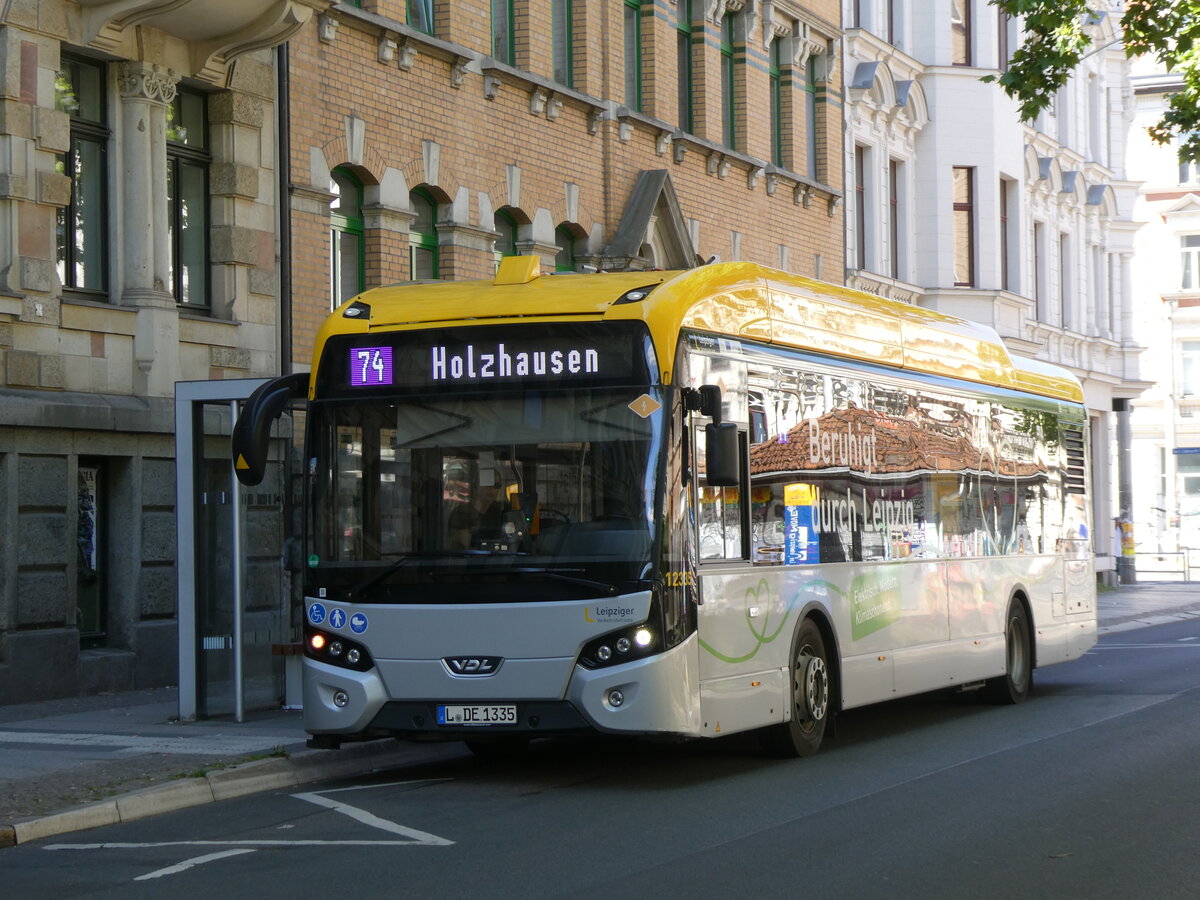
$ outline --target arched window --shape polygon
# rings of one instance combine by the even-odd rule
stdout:
[[[517,255],[518,251],[516,246],[517,234],[517,224],[511,214],[502,210],[496,212],[494,218],[494,227],[497,234],[494,250],[494,256],[497,267],[502,257]]]
[[[436,204],[431,195],[419,188],[410,192],[410,201],[416,214],[410,227],[409,237],[410,255],[410,276],[412,280],[439,279],[438,244],[436,224]]]
[[[555,260],[555,271],[562,272],[570,272],[575,271],[575,236],[564,226],[559,226],[555,232],[555,238],[557,249]]]
[[[330,285],[331,309],[335,309],[343,303],[363,290],[365,265],[362,208],[362,184],[348,169],[338,167],[331,172],[330,191],[334,196],[330,204],[331,255],[330,260]]]

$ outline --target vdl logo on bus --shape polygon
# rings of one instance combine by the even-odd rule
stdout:
[[[495,673],[503,662],[503,658],[486,656],[475,657],[471,656],[443,657],[443,663],[453,676],[489,676]]]

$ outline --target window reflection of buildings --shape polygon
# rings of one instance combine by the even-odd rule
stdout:
[[[1054,548],[1046,533],[1068,517],[1058,501],[1058,515],[1047,514],[1046,505],[1062,496],[1052,481],[1053,466],[1044,440],[1015,431],[1016,414],[993,402],[944,397],[845,379],[831,379],[830,397],[870,397],[872,410],[851,404],[820,413],[818,403],[801,403],[804,412],[818,412],[794,420],[784,414],[796,406],[790,394],[771,388],[752,393],[751,407],[765,420],[751,430],[756,440],[750,451],[754,556],[761,562],[781,559],[783,493],[787,484],[809,484],[827,497],[850,497],[858,506],[853,528],[820,529],[820,561],[927,556],[959,556],[1041,552]],[[838,466],[810,458],[810,429],[826,434],[869,433],[876,435],[878,459]],[[874,521],[876,500],[887,510],[903,503],[913,518]],[[809,401],[816,400],[818,375],[805,384]]]

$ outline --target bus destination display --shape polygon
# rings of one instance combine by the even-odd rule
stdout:
[[[341,388],[351,390],[379,388],[463,388],[510,384],[549,386],[565,382],[586,382],[594,385],[644,383],[649,376],[643,331],[624,323],[582,326],[562,325],[552,328],[540,325],[517,328],[436,329],[388,336],[390,343],[363,345],[361,337],[340,348],[345,367]]]

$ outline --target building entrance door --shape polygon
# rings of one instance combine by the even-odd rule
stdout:
[[[239,404],[264,380],[242,379],[206,382],[178,382],[176,389],[179,664],[179,714],[181,721],[228,715],[241,722],[246,710],[278,707],[284,695],[284,662],[287,657],[277,651],[291,648],[298,637],[287,560],[288,512],[292,506],[287,492],[292,442],[292,418],[286,414],[273,424],[272,454],[262,483],[248,489],[234,477],[229,438]]]

